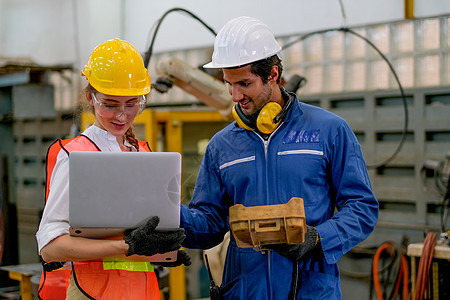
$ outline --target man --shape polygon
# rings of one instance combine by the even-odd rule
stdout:
[[[229,207],[238,204],[249,206],[284,204],[294,197],[303,197],[307,227],[304,243],[295,245],[280,244],[271,246],[272,251],[258,252],[250,248],[239,248],[232,234],[225,264],[221,292],[225,299],[341,299],[339,272],[336,264],[340,257],[366,238],[374,229],[378,216],[378,203],[373,194],[360,146],[349,125],[341,118],[320,108],[301,103],[295,94],[286,92],[279,84],[283,66],[278,55],[281,49],[268,27],[259,20],[248,17],[239,17],[228,22],[216,36],[212,61],[204,67],[223,68],[224,78],[235,105],[233,113],[236,120],[214,136],[208,146],[201,165],[193,197],[188,207],[182,206],[181,227],[185,228],[186,238],[183,245],[189,248],[210,248],[221,242],[225,233],[229,230],[228,217]]]

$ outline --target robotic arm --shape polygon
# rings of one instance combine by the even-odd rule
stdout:
[[[160,85],[163,84],[167,85],[166,90],[171,87],[172,83],[184,90],[186,92],[194,96],[205,104],[218,110],[219,110],[222,115],[227,116],[231,115],[231,109],[233,105],[232,99],[224,83],[218,80],[204,72],[193,67],[178,58],[171,58],[164,61],[160,61],[156,66],[157,73],[160,77],[156,83]]]
[[[165,93],[174,85],[178,86],[186,92],[192,95],[205,104],[218,110],[225,117],[231,117],[232,107],[234,104],[226,86],[223,82],[203,71],[193,67],[176,57],[161,61],[156,66],[156,71],[159,77],[153,86],[159,93]],[[299,75],[294,74],[287,82],[282,82],[287,91],[295,92],[306,83],[306,78]]]

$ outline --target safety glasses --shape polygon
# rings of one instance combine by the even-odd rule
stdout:
[[[144,95],[137,97],[136,101],[132,101],[124,103],[106,102],[98,100],[95,93],[91,93],[92,98],[97,109],[97,113],[106,118],[119,117],[123,114],[130,116],[136,115],[142,112],[145,107],[146,99]]]

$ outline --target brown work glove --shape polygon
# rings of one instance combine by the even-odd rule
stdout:
[[[159,217],[155,216],[149,219],[146,223],[134,229],[131,229],[125,232],[124,240],[130,246],[126,256],[134,255],[134,254],[147,256],[151,256],[158,253],[164,253],[177,250],[181,247],[181,244],[185,238],[184,229],[180,228],[172,231],[156,231],[155,229],[159,223]]]
[[[312,250],[313,250],[317,243],[318,233],[316,229],[312,226],[307,225],[307,231],[305,235],[305,242],[298,244],[291,245],[285,244],[281,244],[265,245],[266,248],[273,250],[280,255],[290,259],[295,262],[297,262]]]
[[[176,261],[168,262],[161,262],[153,263],[159,266],[166,267],[177,267],[183,264],[183,265],[187,266],[191,265],[191,259],[187,252],[183,250],[178,250],[177,253],[177,259]]]

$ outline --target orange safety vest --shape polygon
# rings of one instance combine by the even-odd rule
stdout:
[[[130,262],[126,261],[108,262],[94,261],[96,262],[77,262],[73,263],[73,268],[74,280],[82,293],[91,298],[96,299],[160,299],[159,290],[157,279],[152,266],[147,262]],[[100,151],[96,144],[86,136],[82,135],[75,138],[62,140],[58,139],[48,148],[46,163],[46,183],[45,198],[47,202],[49,190],[50,179],[60,151],[64,151],[68,154],[73,151]],[[66,292],[71,271],[59,269],[51,272],[43,272],[38,292],[39,299],[50,300],[60,300],[66,298]],[[151,152],[150,148],[147,142],[143,141],[139,141],[139,152]]]

